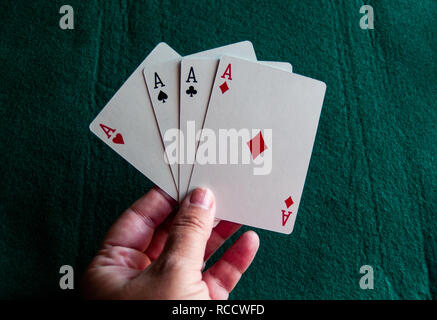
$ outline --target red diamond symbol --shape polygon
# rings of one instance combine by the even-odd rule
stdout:
[[[253,159],[255,159],[268,148],[267,147],[265,144],[261,131],[256,135],[256,136],[247,142],[247,146],[248,145],[252,155]]]
[[[287,207],[287,209],[294,203],[290,195],[285,201],[285,203]]]
[[[229,88],[226,82],[225,82],[219,86],[221,90],[222,94],[224,94],[227,90],[228,92]]]

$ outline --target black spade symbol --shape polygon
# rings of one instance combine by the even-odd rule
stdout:
[[[193,86],[190,86],[188,90],[186,90],[186,94],[190,95],[190,97],[193,97],[193,95],[197,94],[197,90],[195,90]]]
[[[160,92],[158,96],[158,100],[163,102],[164,103],[165,103],[165,99],[169,98],[168,97],[168,96],[165,92],[161,91]]]

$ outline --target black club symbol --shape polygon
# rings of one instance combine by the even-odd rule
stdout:
[[[186,94],[190,95],[190,97],[193,97],[193,95],[197,94],[197,90],[195,90],[193,86],[190,86],[188,90],[186,90]]]

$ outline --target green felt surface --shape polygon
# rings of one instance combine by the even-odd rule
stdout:
[[[0,298],[79,297],[79,290],[63,291],[58,287],[60,265],[74,265],[77,282],[110,225],[128,205],[152,187],[152,183],[89,132],[88,125],[129,75],[157,43],[164,41],[183,55],[243,40],[252,40],[259,59],[291,62],[295,72],[327,82],[327,91],[301,205],[293,234],[289,236],[259,230],[261,246],[255,261],[232,294],[230,298],[301,299],[428,299],[437,297],[436,147],[437,97],[436,74],[437,1],[433,0],[411,1],[369,1],[375,11],[375,30],[362,30],[359,26],[361,1],[252,1],[67,1],[75,9],[75,30],[61,30],[59,9],[65,1],[2,1],[0,5],[0,113],[1,119]],[[359,268],[366,264],[373,266],[375,274],[375,290],[361,290]]]

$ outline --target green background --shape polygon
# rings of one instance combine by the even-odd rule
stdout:
[[[289,236],[258,230],[262,244],[255,261],[233,292],[230,298],[291,299],[428,299],[437,297],[436,146],[437,98],[436,71],[437,4],[435,0],[407,1],[369,1],[375,12],[375,30],[362,30],[359,26],[361,1],[256,1],[252,0],[212,1],[2,1],[0,5],[0,125],[1,131],[0,298],[79,297],[79,290],[61,291],[58,286],[60,265],[69,264],[75,268],[76,285],[108,228],[126,207],[152,187],[152,183],[89,132],[88,125],[135,68],[158,42],[164,41],[183,55],[243,40],[252,40],[259,59],[291,62],[295,72],[327,82],[327,91],[301,205],[294,232]],[[59,7],[68,3],[75,9],[75,30],[60,30]],[[375,290],[360,290],[360,267],[367,264],[374,268]]]

